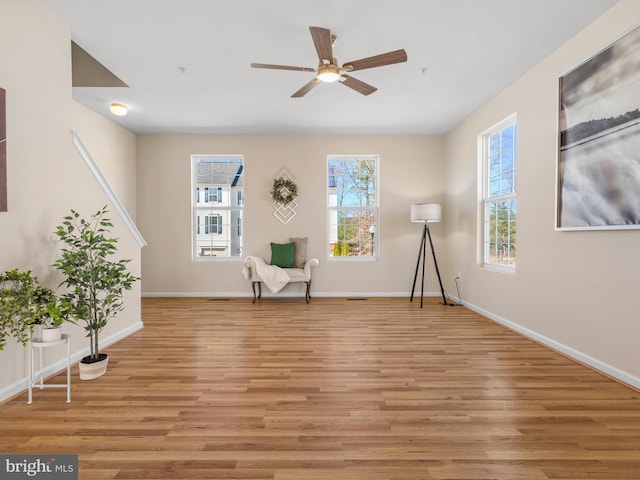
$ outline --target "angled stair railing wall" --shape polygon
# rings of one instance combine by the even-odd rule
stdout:
[[[146,246],[146,242],[122,203],[114,192],[87,150],[76,131],[72,129],[72,141],[75,147],[78,151],[102,188],[116,211],[123,221],[137,242],[140,248]]]

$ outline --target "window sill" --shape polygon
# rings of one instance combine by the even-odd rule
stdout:
[[[511,267],[498,265],[488,264],[481,264],[480,267],[481,268],[485,270],[497,272],[506,274],[515,275],[516,273],[516,267]]]

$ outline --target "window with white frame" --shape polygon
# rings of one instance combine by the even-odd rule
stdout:
[[[205,234],[218,235],[222,235],[223,231],[222,230],[222,215],[217,214],[213,214],[205,217]]]
[[[490,267],[498,267],[513,271],[516,267],[517,199],[517,123],[515,114],[482,134],[482,212],[483,218],[482,241],[482,265]]]
[[[223,199],[222,194],[222,187],[205,187],[205,202],[210,203],[222,203]]]
[[[378,207],[378,169],[379,157],[374,155],[363,155],[361,156],[329,156],[327,162],[327,196],[329,233],[328,238],[328,252],[329,258],[377,258]]]
[[[192,177],[192,259],[213,259],[217,257],[243,257],[242,229],[244,200],[244,164],[242,155],[191,155]]]

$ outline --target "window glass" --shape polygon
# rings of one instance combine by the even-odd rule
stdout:
[[[515,114],[482,135],[482,156],[483,168],[482,193],[483,213],[482,250],[483,254],[482,263],[486,266],[493,266],[513,270],[516,266],[517,198],[516,166],[517,148],[517,127]]]
[[[329,156],[327,166],[327,196],[329,220],[328,251],[329,258],[377,258],[378,204],[378,156],[366,156]]]
[[[243,177],[244,173],[243,156],[206,155],[192,155],[192,225],[192,259],[213,259],[223,257],[242,257],[243,253],[242,229],[244,197],[243,189],[244,185]]]

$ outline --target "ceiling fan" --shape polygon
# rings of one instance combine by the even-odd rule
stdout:
[[[291,96],[295,98],[302,97],[308,93],[321,82],[333,82],[338,81],[344,85],[364,95],[368,95],[375,92],[377,88],[341,72],[349,72],[388,65],[407,61],[407,55],[404,49],[397,50],[353,61],[347,62],[340,67],[333,55],[333,45],[337,37],[331,34],[330,29],[310,26],[310,31],[319,59],[319,64],[317,68],[303,67],[257,63],[252,63],[251,67],[255,68],[289,70],[317,73],[316,77],[306,84]]]

